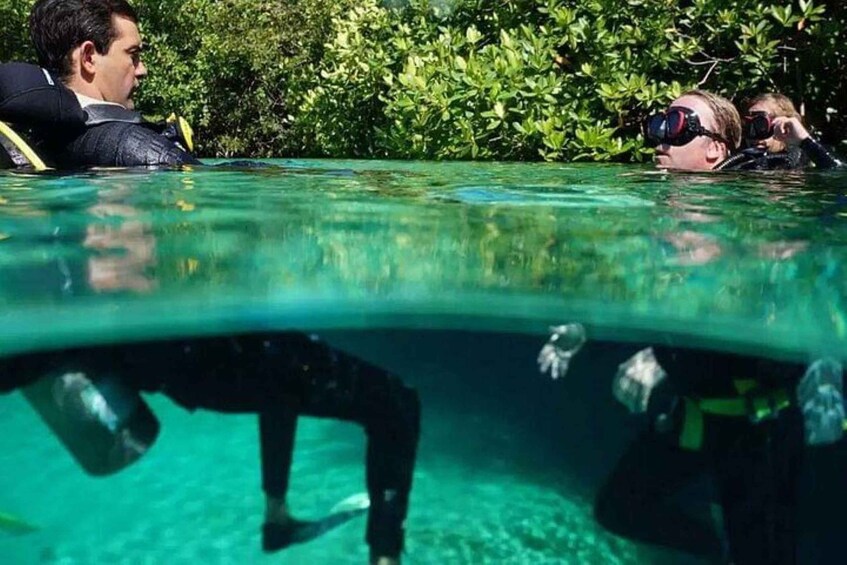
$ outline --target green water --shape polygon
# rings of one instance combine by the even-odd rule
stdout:
[[[122,171],[69,176],[0,175],[0,355],[82,344],[263,329],[318,330],[332,343],[396,371],[422,392],[424,427],[408,529],[408,563],[629,563],[677,560],[614,538],[592,523],[591,495],[634,431],[608,393],[613,367],[623,359],[607,351],[598,353],[561,383],[538,376],[534,358],[550,325],[576,320],[586,325],[589,339],[623,342],[662,341],[801,360],[824,354],[846,356],[844,177],[836,174],[780,175],[666,175],[644,168],[616,166],[279,161],[283,168],[168,172]],[[141,462],[114,478],[95,480],[84,475],[18,395],[0,396],[0,512],[39,528],[0,528],[0,558],[13,563],[215,562],[364,563],[363,520],[354,521],[312,543],[270,558],[259,551],[261,512],[255,421],[252,417],[183,412],[158,396],[150,399],[164,427],[159,443]],[[299,429],[291,501],[298,515],[317,517],[341,497],[363,489],[363,438],[359,428],[309,419]]]
[[[668,175],[626,167],[346,162],[279,162],[288,169],[243,171],[127,172],[54,177],[0,176],[0,298],[3,302],[0,353],[104,340],[261,327],[332,328],[416,327],[543,333],[548,324],[575,319],[587,324],[593,337],[630,339],[639,332],[653,338],[662,331],[723,348],[803,356],[809,350],[841,354],[847,349],[841,248],[845,238],[838,191],[846,182],[840,175],[777,176]]]

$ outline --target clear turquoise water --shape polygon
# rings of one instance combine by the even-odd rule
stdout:
[[[610,166],[443,164],[316,161],[279,163],[291,168],[279,170],[94,173],[69,177],[0,176],[0,295],[4,308],[0,353],[118,338],[264,327],[334,328],[415,327],[544,333],[546,325],[574,318],[590,326],[593,337],[630,339],[639,332],[653,338],[662,331],[724,348],[803,356],[810,350],[845,351],[846,333],[841,252],[845,238],[839,190],[846,182],[838,175],[790,176],[664,175],[650,170]]]
[[[592,351],[564,382],[547,381],[536,373],[535,357],[550,324],[584,322],[590,339],[626,342],[664,341],[800,360],[824,354],[842,357],[847,349],[844,296],[844,177],[836,175],[665,175],[646,168],[607,166],[281,161],[279,169],[99,172],[74,176],[0,175],[0,354],[93,343],[261,329],[297,329],[321,332],[334,344],[395,370],[420,390],[424,406],[424,430],[408,529],[409,563],[628,563],[679,560],[608,536],[591,522],[591,496],[634,429],[608,392],[617,352]],[[279,562],[364,563],[363,520],[354,521],[314,542],[270,558],[259,551],[261,509],[254,419],[249,417],[183,412],[161,398],[150,399],[164,427],[161,439],[143,460],[120,475],[105,480],[86,477],[17,395],[0,396],[0,510],[38,526],[26,535],[0,529],[0,556],[11,563]],[[319,516],[341,497],[362,490],[363,437],[359,429],[331,422],[306,421],[299,430],[291,498],[297,514]]]

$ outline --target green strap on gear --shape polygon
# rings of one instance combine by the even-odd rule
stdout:
[[[745,397],[735,397],[733,398],[709,398],[697,400],[699,408],[704,412],[711,414],[723,416],[740,417],[748,416],[748,404]]]
[[[791,405],[791,400],[785,389],[778,389],[766,395],[754,396],[750,398],[751,411],[750,416],[752,421],[757,422],[777,416],[779,412],[787,408]]]
[[[698,450],[702,447],[704,428],[704,414],[726,417],[747,417],[755,424],[767,419],[774,418],[783,410],[791,406],[791,399],[787,391],[782,388],[756,393],[757,384],[753,380],[738,380],[733,383],[740,396],[725,398],[684,398],[684,419],[680,433],[679,444],[683,449]],[[844,428],[847,429],[847,421]]]
[[[684,419],[682,428],[680,432],[679,444],[681,448],[694,451],[699,450],[702,446],[704,434],[704,422],[703,413],[700,408],[697,401],[687,397],[684,397]]]
[[[17,167],[29,167],[37,171],[43,171],[49,169],[44,162],[26,141],[12,129],[9,125],[4,122],[0,121],[0,146],[9,156],[13,164]]]

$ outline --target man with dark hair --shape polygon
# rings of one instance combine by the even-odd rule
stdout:
[[[279,332],[121,344],[26,355],[0,360],[0,392],[48,380],[53,373],[62,375],[57,385],[72,399],[57,406],[54,393],[35,397],[41,414],[54,414],[54,422],[63,421],[60,413],[75,405],[85,413],[120,412],[122,406],[139,404],[120,397],[111,411],[109,396],[127,397],[138,391],[163,392],[187,409],[208,409],[223,412],[251,412],[259,415],[262,484],[266,497],[263,549],[270,552],[304,540],[304,525],[289,514],[286,499],[296,420],[299,414],[354,422],[362,426],[367,434],[366,479],[370,501],[366,538],[374,565],[399,564],[419,435],[420,405],[417,393],[392,374],[331,347],[317,337],[297,332]],[[88,166],[177,165],[198,161],[133,111],[132,93],[147,72],[140,58],[142,46],[134,10],[123,0],[37,0],[31,13],[29,28],[45,73],[30,64],[10,69],[13,76],[28,73],[32,83],[45,82],[32,91],[46,92],[52,102],[54,94],[72,96],[53,81],[55,75],[74,93],[86,115],[86,128],[80,133],[69,127],[73,140],[52,143],[54,161],[61,165]],[[136,454],[100,465],[90,453],[80,455],[80,461],[90,460],[92,469],[110,472],[144,452],[123,435],[115,436],[116,452]],[[114,375],[120,383],[102,387],[102,400],[92,404],[88,399],[105,375]],[[110,449],[115,425],[108,425],[103,443]],[[156,426],[148,422],[139,437],[150,439]],[[18,117],[27,109],[16,103]],[[15,92],[4,98],[15,101]]]
[[[42,131],[35,134],[39,146],[58,167],[127,166],[163,165],[174,166],[200,163],[189,153],[191,141],[177,135],[180,129],[147,122],[134,109],[133,94],[148,71],[140,58],[143,49],[136,12],[125,0],[38,0],[31,11],[29,23],[30,35],[38,56],[39,64],[74,93],[86,115],[85,128],[78,131]]]
[[[146,69],[140,58],[142,47],[135,10],[124,0],[41,0],[35,4],[30,15],[30,35],[41,66],[60,77],[72,90],[96,100],[119,104],[129,109],[133,108],[131,93],[138,85],[138,81],[146,75]]]

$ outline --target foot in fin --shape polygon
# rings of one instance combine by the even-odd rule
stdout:
[[[300,542],[301,532],[311,526],[311,522],[297,520],[292,518],[284,524],[273,523],[269,522],[264,523],[262,527],[262,547],[265,552],[274,552],[283,549],[288,546]]]
[[[369,500],[366,493],[361,493],[349,497],[334,505],[329,514],[322,519],[311,521],[303,521],[292,518],[284,524],[279,524],[269,522],[262,525],[262,540],[263,550],[270,553],[281,550],[291,545],[308,542],[327,533],[354,518],[365,513],[369,506]]]

